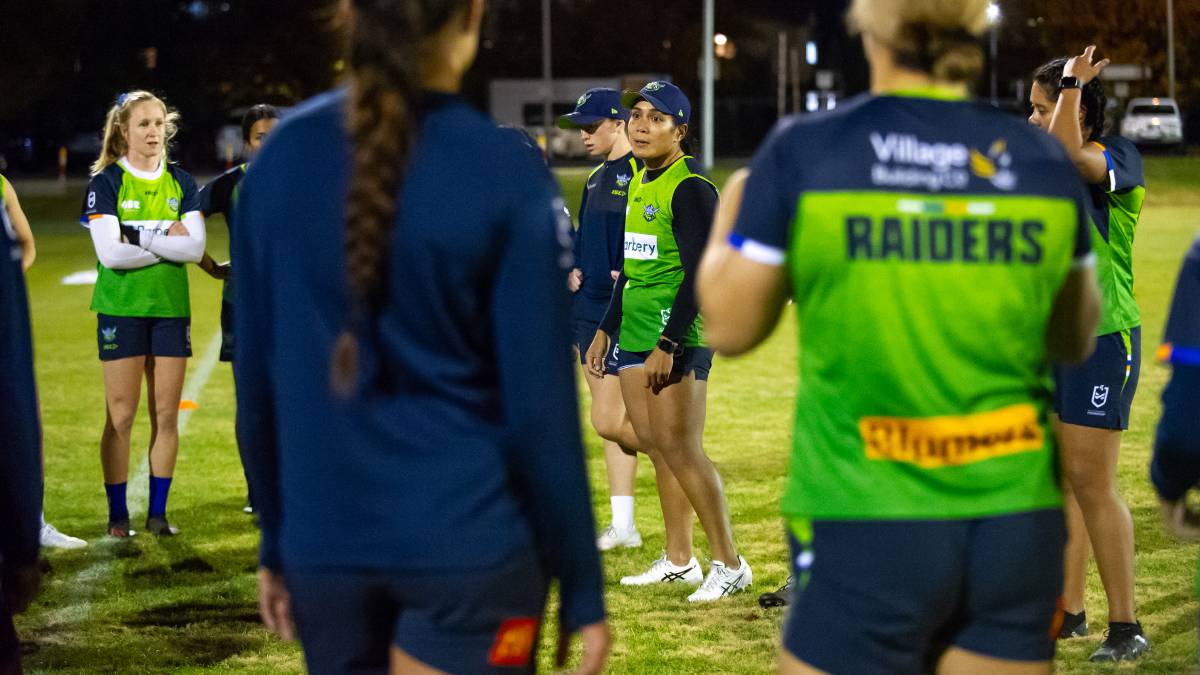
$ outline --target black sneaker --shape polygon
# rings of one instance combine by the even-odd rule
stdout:
[[[122,520],[112,521],[108,521],[107,532],[108,535],[116,538],[129,538],[134,536],[138,533],[131,529],[130,521],[127,518]]]
[[[1129,623],[1110,622],[1104,643],[1088,658],[1092,662],[1106,662],[1129,661],[1138,659],[1142,654],[1150,649],[1150,642],[1146,637],[1139,622]]]
[[[147,517],[146,524],[146,530],[150,533],[159,536],[173,536],[179,533],[179,529],[170,525],[165,517]]]
[[[1082,611],[1078,614],[1074,614],[1064,611],[1061,628],[1058,634],[1058,639],[1070,639],[1070,638],[1087,636],[1089,633],[1086,617],[1086,612]]]
[[[789,603],[790,587],[793,578],[789,576],[784,585],[775,591],[761,594],[758,599],[759,606],[764,609],[783,607]]]

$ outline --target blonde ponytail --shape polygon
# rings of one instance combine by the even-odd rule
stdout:
[[[128,153],[126,134],[133,107],[140,103],[149,101],[157,103],[162,109],[165,115],[164,134],[164,141],[162,145],[162,158],[164,165],[168,160],[169,145],[177,132],[179,113],[168,108],[164,101],[148,91],[136,90],[121,95],[107,113],[104,127],[101,154],[91,166],[91,175],[96,175]]]
[[[984,63],[982,48],[978,39],[987,27],[986,11],[988,0],[854,0],[847,15],[847,22],[852,31],[868,34],[892,50],[898,65],[929,74],[936,80],[947,82],[972,82],[982,71]]]

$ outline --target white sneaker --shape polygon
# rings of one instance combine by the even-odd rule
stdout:
[[[682,566],[673,565],[665,554],[663,557],[655,561],[646,572],[638,575],[623,577],[620,581],[621,585],[636,586],[659,583],[682,582],[693,585],[700,584],[703,578],[700,566],[696,558],[692,557],[686,565]]]
[[[610,524],[597,539],[597,546],[600,551],[607,551],[618,547],[635,548],[642,546],[642,540],[639,532],[634,526],[628,529],[618,528]]]
[[[77,549],[86,547],[88,544],[85,540],[67,535],[59,531],[51,524],[47,523],[43,523],[40,532],[40,543],[42,547],[64,549]]]
[[[753,580],[752,571],[750,567],[743,557],[739,556],[740,567],[736,569],[729,569],[723,562],[713,561],[709,574],[700,587],[688,597],[688,602],[699,602],[714,601],[741,591],[751,585]]]

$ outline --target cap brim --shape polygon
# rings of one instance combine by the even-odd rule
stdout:
[[[607,118],[602,116],[588,115],[575,112],[561,116],[556,123],[559,129],[579,129],[602,121]]]
[[[657,110],[670,116],[678,121],[677,116],[673,110],[662,101],[654,96],[645,94],[641,92],[633,92],[627,91],[622,95],[621,104],[627,109],[631,111],[638,101],[644,100],[648,102]]]

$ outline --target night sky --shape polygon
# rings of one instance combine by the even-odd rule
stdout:
[[[327,1],[199,0],[0,0],[3,56],[0,67],[0,151],[9,161],[9,171],[40,171],[52,165],[55,148],[82,134],[97,134],[106,108],[121,91],[141,87],[156,91],[184,115],[176,157],[201,164],[214,161],[211,139],[233,108],[264,101],[288,106],[334,85],[339,77],[339,42],[334,5]],[[866,66],[859,41],[847,36],[841,19],[849,0],[717,0],[716,30],[729,36],[738,51],[733,59],[721,61],[721,78],[717,85],[719,130],[722,114],[736,120],[740,134],[718,133],[719,152],[746,153],[775,118],[778,34],[785,30],[794,46],[812,39],[819,47],[819,63],[802,71],[803,88],[810,89],[814,69],[836,69],[839,95],[854,94],[866,88]],[[699,99],[697,69],[702,33],[701,0],[552,0],[555,77],[603,77],[634,73],[665,73]],[[1114,60],[1149,62],[1160,77],[1165,60],[1158,0],[1093,0],[1094,16],[1081,17],[1061,3],[1000,0],[1006,16],[1001,26],[999,70],[1003,96],[1019,108],[1014,81],[1067,45],[1095,40],[1116,53]],[[486,109],[487,83],[494,78],[535,78],[541,75],[540,0],[489,0],[479,61],[466,80],[464,95]],[[1200,0],[1176,0],[1177,36],[1194,35],[1200,15]],[[1187,106],[1193,59],[1180,41],[1181,98]],[[1147,21],[1129,21],[1137,12],[1147,14]],[[977,92],[985,95],[986,77]]]

